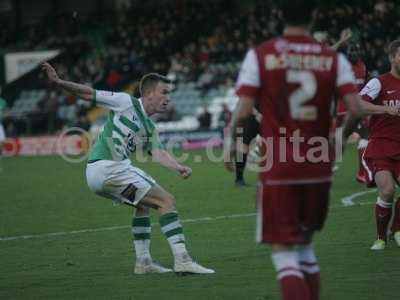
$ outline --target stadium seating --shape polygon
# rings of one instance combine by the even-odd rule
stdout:
[[[170,75],[177,79],[176,88],[171,96],[172,102],[179,115],[195,117],[206,104],[213,116],[213,127],[222,102],[226,102],[232,109],[235,97],[230,95],[240,63],[247,49],[264,39],[278,34],[282,22],[279,10],[264,1],[256,1],[252,7],[237,11],[221,7],[216,3],[200,4],[192,3],[187,5],[184,18],[179,18],[181,13],[172,6],[163,7],[150,21],[142,18],[130,18],[130,11],[114,12],[100,24],[96,21],[100,16],[93,15],[85,19],[70,19],[63,15],[66,26],[73,28],[79,23],[79,33],[73,30],[67,30],[58,36],[51,32],[38,36],[41,28],[46,28],[44,19],[31,26],[34,33],[31,40],[26,42],[8,39],[4,49],[22,50],[29,46],[31,50],[56,46],[75,49],[74,68],[70,68],[67,61],[58,62],[57,69],[62,71],[63,78],[74,81],[91,83],[96,89],[123,90],[134,83],[145,73],[152,71]],[[333,9],[322,9],[318,14],[315,29],[322,31],[327,31],[330,37],[329,43],[336,39],[343,28],[355,24],[362,33],[356,32],[365,49],[365,61],[371,73],[382,72],[387,66],[383,46],[391,39],[395,38],[400,30],[400,22],[393,22],[396,13],[390,0],[379,6],[372,1],[367,1],[362,5],[351,7],[345,5],[337,6]],[[12,106],[11,113],[15,115],[32,112],[36,107],[43,91],[26,91],[19,94]],[[200,78],[206,73],[211,77],[205,85]],[[108,80],[111,72],[117,73],[116,80]],[[79,47],[68,47],[71,41],[78,43]],[[381,27],[383,30],[375,30],[370,26]],[[364,18],[356,18],[361,12]],[[141,39],[144,43],[136,43],[137,39]],[[173,65],[178,65],[178,69],[172,69]],[[87,50],[81,52],[82,47]]]
[[[11,115],[18,115],[25,114],[33,112],[38,109],[38,104],[41,99],[42,99],[46,92],[45,90],[23,90],[20,95],[14,103],[10,111]]]

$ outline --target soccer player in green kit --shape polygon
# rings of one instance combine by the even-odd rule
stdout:
[[[179,274],[210,274],[215,272],[196,263],[189,255],[185,243],[185,238],[175,205],[175,198],[163,188],[150,176],[140,169],[132,165],[129,156],[137,151],[149,152],[154,160],[184,178],[190,177],[192,170],[188,167],[180,164],[165,151],[160,146],[155,125],[149,117],[153,114],[165,111],[169,102],[170,82],[166,77],[155,73],[144,75],[140,82],[140,90],[141,98],[135,98],[126,93],[118,93],[95,90],[88,86],[63,80],[59,78],[54,68],[49,63],[43,63],[42,68],[51,83],[67,92],[87,101],[91,101],[99,106],[108,108],[110,112],[104,127],[90,153],[86,171],[87,183],[90,189],[98,195],[132,206],[136,208],[133,219],[132,228],[136,257],[135,274],[172,272],[172,270],[163,267],[153,261],[150,254],[150,240],[151,226],[149,214],[149,208],[156,209],[160,216],[159,220],[162,231],[167,239],[174,257],[174,266],[173,271]]]

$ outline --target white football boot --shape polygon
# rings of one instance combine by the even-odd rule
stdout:
[[[215,272],[214,270],[210,269],[204,267],[192,260],[192,258],[188,255],[184,255],[183,257],[176,259],[175,258],[174,271],[177,275],[202,274],[214,274]]]
[[[373,250],[378,250],[376,251],[383,250],[384,250],[386,245],[386,242],[385,241],[381,239],[377,239],[373,244],[370,249]]]
[[[172,272],[172,269],[166,268],[162,266],[158,263],[154,261],[150,258],[148,257],[144,257],[146,258],[137,259],[135,264],[134,273],[137,274],[158,273],[165,273]]]

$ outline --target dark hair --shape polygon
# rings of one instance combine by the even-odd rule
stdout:
[[[347,57],[352,64],[355,64],[362,56],[362,51],[361,46],[359,43],[355,42],[350,42],[347,47],[346,52]]]
[[[141,79],[139,85],[139,90],[141,95],[143,95],[148,91],[154,89],[159,82],[170,83],[172,81],[165,76],[164,76],[157,73],[151,73],[144,75]]]
[[[311,0],[281,0],[281,7],[286,25],[301,26],[306,26],[311,23],[312,17],[313,12],[315,7],[315,1]]]
[[[394,58],[394,56],[395,56],[397,52],[399,47],[400,47],[400,39],[398,39],[393,41],[389,44],[388,49],[388,53],[390,58]]]

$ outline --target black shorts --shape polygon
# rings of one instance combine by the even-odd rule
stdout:
[[[254,115],[252,115],[246,120],[244,125],[243,128],[243,142],[245,145],[249,145],[259,132],[259,123],[256,119]]]
[[[367,127],[363,121],[361,121],[358,125],[355,131],[355,132],[359,134],[362,139],[368,139],[368,125]]]

